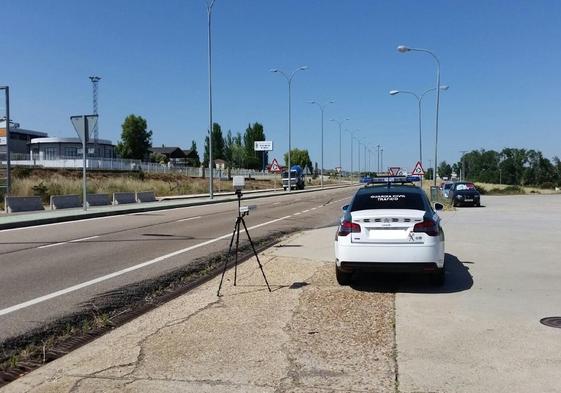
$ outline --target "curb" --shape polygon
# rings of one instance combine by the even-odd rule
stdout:
[[[179,208],[186,207],[207,205],[232,202],[237,201],[237,197],[233,197],[217,200],[208,200],[192,202],[186,202],[161,206],[138,207],[113,211],[94,212],[90,213],[56,217],[48,217],[34,220],[5,223],[0,223],[0,230],[9,229],[29,227],[64,222],[76,221],[94,218],[114,216],[135,213],[174,209]],[[317,192],[342,188],[352,187],[352,185],[337,186],[314,189],[293,191],[289,193],[284,191],[280,194],[252,195],[245,197],[244,200],[258,199],[272,197]]]

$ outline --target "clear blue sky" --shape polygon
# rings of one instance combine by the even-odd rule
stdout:
[[[338,165],[338,128],[327,119],[351,117],[345,126],[373,145],[384,145],[384,163],[412,168],[418,157],[417,108],[413,96],[388,96],[389,89],[421,91],[435,86],[435,66],[431,57],[421,53],[400,54],[395,49],[398,44],[429,48],[436,52],[442,62],[442,83],[452,86],[441,97],[439,160],[457,161],[461,151],[479,148],[498,149],[508,146],[540,149],[548,157],[561,154],[561,46],[561,1],[500,1],[242,0],[216,0],[213,17],[214,69],[214,119],[226,130],[243,132],[249,122],[263,122],[267,137],[275,142],[275,151],[269,156],[280,158],[287,148],[287,86],[284,79],[267,71],[274,66],[288,71],[305,64],[310,69],[295,76],[293,87],[293,147],[308,148],[313,161],[320,161],[320,109],[305,103],[309,99],[337,101],[326,110],[325,137],[325,167]],[[118,141],[123,118],[131,112],[145,117],[154,133],[153,145],[178,145],[187,149],[194,138],[201,154],[207,125],[206,12],[204,0],[100,0],[93,2],[69,0],[1,0],[3,19],[0,25],[0,84],[11,85],[12,117],[26,128],[48,131],[52,136],[74,136],[69,116],[91,112],[91,86],[88,75],[101,75],[99,98],[100,137]],[[425,167],[434,154],[434,96],[429,96],[424,103],[424,143]],[[349,140],[344,133],[342,166],[349,167]]]

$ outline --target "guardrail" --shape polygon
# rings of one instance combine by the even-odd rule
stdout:
[[[18,197],[12,196],[5,196],[5,210],[7,213],[22,212],[33,211],[37,211],[44,210],[41,197],[37,196]]]

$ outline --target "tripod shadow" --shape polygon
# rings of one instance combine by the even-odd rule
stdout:
[[[352,288],[359,291],[386,293],[454,293],[469,290],[473,285],[473,278],[469,271],[468,264],[474,264],[474,262],[464,261],[460,261],[456,256],[446,253],[445,258],[446,280],[444,285],[440,286],[436,286],[430,283],[428,275],[422,274],[394,273],[374,273],[370,272],[356,273],[353,276]]]

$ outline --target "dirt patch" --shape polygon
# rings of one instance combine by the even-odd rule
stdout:
[[[347,287],[339,286],[336,282],[332,264],[328,263],[321,267],[305,286],[298,308],[286,329],[290,339],[287,350],[291,365],[289,373],[290,378],[284,381],[281,391],[291,391],[304,390],[312,388],[333,391],[360,391],[395,392],[395,378],[394,293],[363,292]]]

